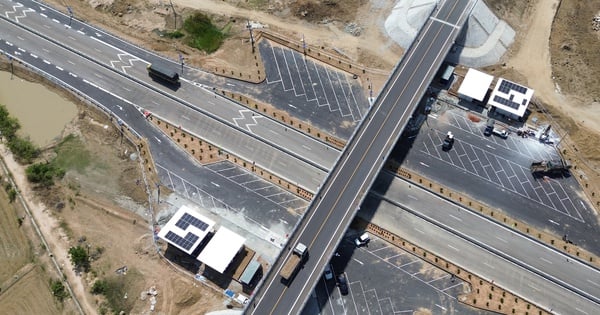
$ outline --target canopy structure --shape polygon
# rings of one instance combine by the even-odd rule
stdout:
[[[493,80],[493,76],[479,71],[475,69],[470,68],[467,73],[460,86],[458,90],[458,94],[463,98],[471,100],[476,100],[482,103]]]
[[[199,255],[197,259],[211,268],[221,273],[225,271],[233,259],[243,246],[246,239],[243,237],[226,228],[221,227],[212,238]]]
[[[213,228],[215,224],[215,222],[199,214],[194,210],[184,205],[180,208],[158,233],[158,237],[162,238],[170,244],[176,247],[190,255]]]

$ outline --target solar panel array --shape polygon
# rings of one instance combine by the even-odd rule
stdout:
[[[512,90],[513,90],[519,93],[524,94],[527,92],[527,88],[517,84],[504,80],[503,79],[498,90],[503,93],[507,94]]]
[[[175,225],[183,230],[187,229],[189,225],[191,225],[197,228],[202,231],[205,231],[208,227],[209,225],[201,220],[187,213],[184,213],[182,217],[177,221]]]
[[[188,252],[191,248],[199,238],[200,237],[190,232],[188,232],[186,236],[182,237],[170,231],[166,234],[165,238],[173,243],[186,250]]]
[[[503,98],[497,95],[492,99],[496,102],[503,105],[507,106],[516,110],[519,108],[520,104],[512,101],[508,99]]]

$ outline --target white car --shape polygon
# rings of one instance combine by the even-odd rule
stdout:
[[[333,279],[333,274],[330,263],[327,265],[326,265],[324,273],[324,276],[326,280],[330,280]]]
[[[362,246],[368,243],[370,240],[369,236],[367,232],[364,233],[355,239],[355,245],[358,247]]]

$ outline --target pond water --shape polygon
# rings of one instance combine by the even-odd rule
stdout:
[[[24,136],[28,136],[32,142],[39,146],[44,146],[60,135],[66,124],[70,122],[77,114],[77,108],[74,104],[51,91],[41,84],[28,82],[15,76],[11,79],[10,72],[0,72],[0,104],[4,105],[8,110],[11,116],[17,118],[21,126],[20,133]]]

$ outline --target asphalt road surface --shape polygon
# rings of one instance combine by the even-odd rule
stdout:
[[[307,245],[310,256],[303,269],[299,271],[294,281],[288,286],[283,285],[278,274],[284,261],[292,255],[291,251],[285,251],[267,275],[261,288],[255,296],[247,311],[251,314],[299,314],[308,296],[319,279],[324,267],[356,212],[358,207],[376,176],[425,90],[450,48],[469,12],[473,2],[466,0],[444,2],[434,13],[397,67],[380,96],[357,130],[343,153],[339,162],[331,172],[321,190],[316,196],[296,235],[292,239],[290,247],[294,247],[296,242],[301,242]]]
[[[360,216],[377,224],[410,241],[415,243],[490,281],[536,304],[553,310],[560,314],[600,314],[600,271],[501,225],[397,178],[384,171],[374,185],[372,194],[361,207]]]

